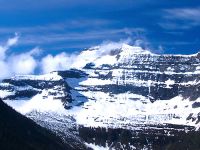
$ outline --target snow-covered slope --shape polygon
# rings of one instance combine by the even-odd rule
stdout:
[[[9,79],[4,80],[0,85],[0,97],[4,99],[7,103],[19,111],[30,116],[30,112],[34,110],[44,113],[72,116],[78,125],[110,127],[134,129],[143,127],[143,125],[169,124],[174,124],[189,125],[198,127],[200,119],[200,54],[188,55],[160,55],[154,54],[147,50],[125,44],[117,48],[104,50],[100,47],[95,47],[85,51],[81,52],[77,58],[77,62],[72,65],[73,70],[53,72],[49,74],[40,76],[19,76]]]
[[[77,60],[73,65],[72,63],[72,68],[77,68],[81,69],[87,64],[92,62],[94,63],[96,67],[105,64],[113,65],[122,61],[123,61],[129,57],[131,57],[137,55],[156,55],[147,50],[145,50],[140,47],[135,47],[125,44],[121,44],[118,48],[114,47],[115,48],[107,48],[103,49],[103,47],[97,46],[81,52],[78,56],[76,60]],[[117,58],[120,56],[120,59]]]

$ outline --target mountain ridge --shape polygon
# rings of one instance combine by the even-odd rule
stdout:
[[[51,121],[56,115],[62,118],[62,116],[69,116],[74,118],[75,124],[87,127],[93,127],[120,128],[134,130],[139,130],[145,128],[155,128],[160,124],[165,125],[170,124],[195,127],[197,131],[199,129],[200,95],[200,61],[199,54],[189,55],[162,55],[154,54],[141,48],[123,45],[112,48],[108,47],[101,51],[103,47],[98,47],[84,51],[77,57],[77,64],[73,65],[71,70],[63,71],[56,71],[45,75],[33,76],[18,76],[4,81],[0,84],[1,96],[4,100],[7,103],[23,114],[28,116],[37,121],[42,115],[37,116],[37,113],[30,113],[36,111],[40,112],[45,119],[48,115]],[[66,120],[61,119],[61,124]],[[139,50],[134,53],[133,49]],[[27,97],[28,93],[31,96]],[[50,124],[49,127],[54,126]]]

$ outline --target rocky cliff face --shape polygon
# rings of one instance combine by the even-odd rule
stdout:
[[[158,55],[150,52],[139,47],[133,47],[125,44],[120,47],[102,52],[101,48],[97,47],[81,52],[77,58],[77,62],[72,65],[73,69],[66,71],[57,71],[46,75],[34,76],[17,76],[10,79],[3,80],[0,86],[1,93],[0,97],[4,99],[9,104],[18,110],[25,114],[29,114],[34,110],[41,112],[55,112],[60,115],[68,115],[73,117],[77,125],[92,126],[100,126],[105,127],[133,129],[140,128],[144,125],[169,124],[174,124],[189,125],[199,127],[200,115],[200,54],[188,55]]]
[[[98,64],[90,63],[85,66],[85,71],[90,73],[90,78],[106,81],[111,81],[106,83],[102,86],[96,86],[93,88],[101,88],[105,92],[116,94],[128,92],[144,96],[150,99],[152,103],[157,100],[168,100],[173,98],[181,94],[184,98],[190,98],[190,100],[196,100],[200,96],[199,92],[200,68],[200,59],[198,55],[182,56],[184,55],[157,55],[149,53],[144,51],[138,47],[140,50],[137,54],[135,48],[125,45],[119,53],[114,55],[107,58],[115,60],[111,63],[104,63],[102,59],[100,65]],[[108,88],[105,84],[110,86],[112,88]]]

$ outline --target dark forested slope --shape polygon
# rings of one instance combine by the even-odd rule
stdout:
[[[46,129],[41,127],[35,123],[31,120],[23,116],[8,106],[1,100],[0,101],[0,149],[3,150],[62,150],[75,149],[66,144],[65,144],[57,137],[49,131]]]

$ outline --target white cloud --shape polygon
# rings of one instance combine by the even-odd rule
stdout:
[[[16,33],[14,38],[9,38],[5,45],[1,46],[0,47],[0,60],[4,60],[6,56],[6,51],[12,46],[16,44],[17,44],[19,37]]]
[[[158,23],[162,28],[167,29],[189,29],[193,27],[200,26],[200,7],[195,7],[197,8],[179,8],[167,9],[163,10],[164,14],[163,18],[165,19],[164,22]]]
[[[17,44],[19,39],[19,37],[16,33],[14,38],[9,38],[4,46],[0,46],[0,67],[2,71],[1,71],[0,75],[0,79],[6,78],[12,76],[16,74],[33,74],[37,66],[37,62],[35,58],[33,57],[36,55],[40,52],[40,50],[39,48],[35,48],[32,50],[28,52],[19,54],[13,54],[9,55],[6,53],[8,49],[10,49],[12,46]]]
[[[101,55],[105,55],[109,54],[112,50],[115,50],[120,48],[124,45],[122,44],[129,44],[132,40],[129,38],[125,40],[120,40],[119,42],[105,41],[101,44],[98,46],[97,46],[99,50],[97,52],[99,57],[100,54]],[[96,47],[92,47],[91,49],[95,48]]]
[[[41,67],[42,73],[48,73],[52,71],[61,70],[66,70],[70,68],[72,64],[76,61],[76,57],[78,57],[74,54],[72,54],[70,55],[63,52],[64,53],[61,53],[55,56],[50,55],[50,54],[43,58],[41,62]]]
[[[32,56],[36,56],[41,54],[42,50],[40,48],[36,47],[35,48],[25,54],[27,54]]]
[[[14,38],[9,38],[5,45],[1,45],[3,46],[0,45],[0,68],[1,68],[0,79],[6,78],[6,77],[10,76],[12,71],[10,69],[9,65],[5,59],[6,59],[6,52],[11,46],[15,45],[18,41],[18,35],[16,34]]]
[[[92,19],[88,19],[84,21],[80,20],[65,21],[64,23],[47,24],[42,26],[12,27],[1,27],[0,30],[0,34],[3,34],[12,33],[16,31],[23,34],[23,37],[20,38],[20,45],[27,45],[31,46],[36,45],[41,45],[45,47],[50,44],[52,46],[48,48],[51,49],[55,49],[80,48],[87,47],[91,46],[91,41],[96,40],[103,41],[101,40],[120,38],[122,35],[127,36],[139,36],[146,31],[145,29],[136,27],[132,28],[128,27],[124,28],[116,28],[110,29],[106,27],[108,25],[112,23],[113,23],[113,21],[107,20]],[[78,32],[73,29],[81,28],[85,28],[86,25],[91,30],[82,32]],[[80,43],[76,45],[71,44],[71,41],[76,41]],[[58,42],[64,43],[66,44],[61,44],[59,48]],[[96,27],[101,26],[101,28],[96,29],[98,28]],[[103,28],[102,25],[106,25]],[[82,42],[84,41],[90,41],[88,42]],[[92,28],[91,25],[91,21],[92,23]],[[67,32],[70,31],[72,32]]]
[[[144,44],[145,42],[142,40],[141,39],[137,39],[136,41],[135,39],[134,45],[136,46],[140,46]]]
[[[1,70],[0,75],[0,79],[3,79],[9,77],[11,74],[10,69],[8,69],[9,67],[7,63],[1,60],[0,61],[0,68]]]
[[[37,62],[36,61],[34,58],[34,57],[27,53],[23,54],[15,55],[11,57],[10,56],[8,63],[11,69],[12,69],[12,73],[15,74],[33,74],[37,66]]]
[[[13,38],[9,38],[7,42],[6,47],[8,47],[8,48],[18,43],[19,37],[17,33],[15,33],[15,37]]]
[[[5,54],[6,50],[4,47],[0,46],[0,60],[4,59],[5,58]]]
[[[163,10],[168,14],[165,17],[165,18],[170,19],[178,19],[185,20],[189,20],[193,21],[198,22],[200,23],[200,9],[199,7],[197,8],[181,8],[169,9]]]
[[[1,46],[0,47],[0,67],[2,70],[0,74],[0,79],[2,79],[10,77],[17,74],[34,74],[36,69],[42,70],[41,71],[41,73],[48,73],[52,71],[59,70],[64,70],[69,69],[76,59],[77,54],[71,54],[61,53],[55,56],[50,55],[50,54],[41,59],[41,63],[39,63],[39,60],[36,60],[36,56],[40,54],[41,50],[42,49],[37,48],[37,47],[27,52],[18,54],[12,53],[9,55],[5,52],[9,49],[14,45],[18,43],[19,36],[16,33],[15,37],[8,39],[8,40],[5,45]]]

